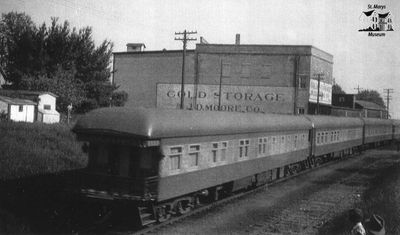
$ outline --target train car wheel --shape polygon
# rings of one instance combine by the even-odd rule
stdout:
[[[182,201],[178,201],[176,206],[178,214],[181,214],[182,215],[187,213],[191,211],[192,207],[189,202],[190,201],[184,200],[180,200]]]
[[[170,219],[171,218],[171,214],[169,212],[169,208],[168,210],[166,206],[159,206],[159,208],[158,206],[156,210],[157,216],[157,222],[161,223],[166,221]]]

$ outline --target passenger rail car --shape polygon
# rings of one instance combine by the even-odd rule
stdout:
[[[400,141],[400,120],[393,120],[393,139],[397,141]]]
[[[362,118],[362,119],[364,123],[364,140],[363,144],[367,145],[371,145],[374,147],[385,142],[392,140],[393,136],[393,129],[394,121],[392,120],[387,119],[367,118]]]
[[[315,165],[318,159],[339,157],[357,150],[365,143],[387,140],[388,122],[391,128],[397,130],[390,121],[354,118],[343,118],[327,116],[304,116],[216,112],[208,112],[162,109],[144,109],[106,108],[92,111],[79,120],[73,130],[77,135],[79,140],[89,143],[88,149],[89,159],[87,168],[80,172],[79,181],[80,193],[87,197],[115,203],[128,202],[136,208],[138,223],[142,225],[167,219],[174,214],[184,214],[203,201],[217,200],[220,196],[251,187],[255,187]],[[364,130],[372,135],[365,138]]]
[[[363,124],[362,119],[354,118],[327,116],[307,116],[313,124],[313,133],[312,146],[313,144],[312,153],[313,156],[325,156],[326,158],[341,157],[347,154],[351,154],[355,151],[359,151],[363,141]]]

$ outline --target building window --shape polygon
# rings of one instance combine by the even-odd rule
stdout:
[[[239,158],[248,157],[249,145],[249,140],[247,139],[245,140],[240,140],[239,143]]]
[[[47,110],[51,110],[51,105],[44,105],[44,109]]]
[[[298,108],[298,114],[305,114],[305,109],[303,108]]]
[[[190,165],[191,167],[198,166],[199,164],[200,149],[200,145],[191,145],[190,144],[189,149]]]
[[[170,157],[170,170],[177,170],[181,168],[181,163],[182,151],[182,147],[171,147],[170,150],[169,159]]]
[[[299,88],[307,88],[307,75],[300,75],[299,78]]]
[[[223,63],[222,66],[222,76],[225,77],[230,77],[231,75],[231,64],[229,63]]]
[[[261,78],[264,79],[270,79],[271,77],[272,72],[271,74],[272,66],[270,65],[262,65],[261,70]]]
[[[23,112],[23,105],[19,105],[19,112]]]
[[[244,78],[250,78],[250,66],[252,66],[248,63],[243,63],[241,66],[241,77]]]
[[[343,97],[339,97],[339,102],[341,103],[345,102],[345,98]]]

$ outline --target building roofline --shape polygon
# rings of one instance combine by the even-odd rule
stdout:
[[[11,95],[37,95],[48,94],[53,96],[57,98],[59,96],[51,92],[47,91],[35,91],[19,90],[15,90],[1,89],[0,91],[0,95],[1,95],[5,96],[6,94]]]
[[[197,46],[205,47],[210,46],[223,46],[230,47],[228,46],[243,47],[261,47],[265,48],[272,47],[283,47],[288,48],[292,47],[297,48],[306,48],[315,49],[326,54],[331,57],[333,57],[333,55],[319,48],[312,45],[291,45],[271,44],[238,44],[240,45],[234,44],[205,44],[197,43],[196,45],[196,49],[187,50],[185,51],[190,53],[194,52],[197,52]],[[182,50],[155,50],[153,51],[135,51],[129,52],[125,51],[121,52],[113,52],[114,55],[127,54],[147,54],[168,53],[178,53],[184,51]]]
[[[30,100],[25,99],[13,98],[4,96],[0,96],[0,100],[9,104],[16,105],[31,105],[35,106],[36,104],[36,103]]]
[[[325,53],[333,57],[333,55],[315,46],[311,45],[295,45],[277,44],[205,44],[197,43],[196,46],[198,45],[205,46],[228,46],[245,47],[249,46],[266,47],[299,47],[297,48],[303,47],[307,47],[311,48],[316,49]]]
[[[131,54],[149,54],[168,53],[180,53],[184,51],[182,50],[155,50],[153,51],[133,51],[129,52],[125,51],[121,52],[113,52],[114,55]],[[187,53],[195,52],[195,50],[186,50]]]

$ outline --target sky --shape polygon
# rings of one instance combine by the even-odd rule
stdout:
[[[30,15],[35,23],[50,22],[50,17],[58,17],[60,21],[68,20],[72,27],[81,28],[87,26],[92,26],[94,39],[99,44],[106,39],[114,42],[114,52],[126,51],[126,43],[145,43],[147,51],[165,49],[169,50],[182,48],[182,42],[174,40],[175,32],[190,31],[197,31],[197,38],[204,37],[209,43],[226,44],[233,44],[237,33],[241,34],[241,44],[312,45],[333,55],[333,78],[348,93],[357,93],[356,87],[377,90],[385,98],[384,89],[390,88],[394,90],[390,104],[390,112],[393,118],[400,119],[400,0],[250,0],[101,0],[0,0],[0,13],[12,11],[24,12]],[[394,31],[386,32],[384,37],[370,37],[367,32],[359,32],[363,25],[361,15],[363,11],[367,11],[369,5],[384,5],[386,9],[378,10],[378,13],[391,12]],[[188,43],[188,49],[194,49],[197,42]]]

